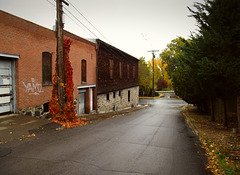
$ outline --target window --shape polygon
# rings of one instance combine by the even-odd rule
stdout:
[[[128,92],[128,102],[130,102],[130,96],[131,98],[130,93],[130,89]]]
[[[82,83],[86,83],[86,73],[87,69],[86,71],[87,67],[86,64],[86,60],[82,60]]]
[[[116,92],[113,92],[113,98],[117,97],[116,96]]]
[[[110,79],[113,79],[113,70],[114,64],[113,59],[109,59],[109,69]]]
[[[129,69],[129,64],[127,64],[127,78],[129,79],[130,78]]]
[[[43,52],[42,55],[42,84],[51,84],[52,82],[52,54],[48,52]]]
[[[109,92],[107,95],[106,93],[106,99],[109,100],[110,100],[109,96]]]
[[[135,66],[133,66],[133,79],[135,79],[135,73],[136,75],[135,70]]]
[[[119,62],[119,76],[122,80],[122,62]]]
[[[119,95],[121,98],[121,91],[119,91]]]

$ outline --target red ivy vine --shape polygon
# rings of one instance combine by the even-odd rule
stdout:
[[[67,128],[71,128],[73,127],[85,125],[85,122],[81,121],[78,117],[77,119],[74,108],[73,95],[74,86],[73,81],[73,71],[70,60],[69,59],[69,55],[71,43],[70,39],[64,39],[64,45],[65,75],[66,82],[63,86],[65,90],[65,96],[66,102],[64,106],[60,106],[59,104],[58,91],[58,74],[57,76],[58,68],[58,64],[56,60],[55,72],[56,71],[54,76],[53,83],[52,97],[49,104],[49,111],[51,118],[52,116],[52,121],[60,124]]]

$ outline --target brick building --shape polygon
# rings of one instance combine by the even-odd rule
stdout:
[[[138,62],[139,60],[132,56],[104,42],[98,39],[96,42],[98,46],[97,55],[97,107],[99,114],[108,111],[112,111],[122,109],[129,107],[133,107],[138,105],[139,89],[138,82]]]
[[[55,31],[50,30],[20,18],[7,13],[0,10],[0,92],[0,113],[10,112],[41,116],[43,113],[48,111],[48,102],[51,98],[52,84],[52,78],[55,70],[56,52],[56,35]],[[76,111],[78,114],[85,113],[89,113],[95,110],[97,106],[96,73],[96,44],[86,40],[68,32],[65,32],[63,36],[71,39],[72,43],[69,54],[73,69],[74,93],[74,99],[76,106]]]

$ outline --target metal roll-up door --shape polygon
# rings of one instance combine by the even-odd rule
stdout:
[[[0,58],[0,114],[9,112],[13,112],[13,99],[12,101],[13,95],[13,89],[12,85],[13,85],[12,81],[13,81],[12,77],[11,62],[10,60],[1,60]]]

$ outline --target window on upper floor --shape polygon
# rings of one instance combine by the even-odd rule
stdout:
[[[129,80],[130,76],[130,68],[128,63],[127,65],[127,77]]]
[[[136,73],[135,66],[133,66],[133,79],[137,78],[136,77]]]
[[[122,78],[122,62],[119,62],[119,76],[121,80]]]
[[[52,54],[48,52],[43,52],[42,55],[42,84],[52,84]]]
[[[109,59],[109,69],[110,79],[113,79],[113,72],[114,64],[113,59]]]
[[[82,72],[82,78],[81,76],[82,80],[82,83],[86,83],[87,82],[86,77],[87,79],[87,65],[86,60],[82,60],[81,64],[82,62],[81,66],[82,70],[81,74]]]

